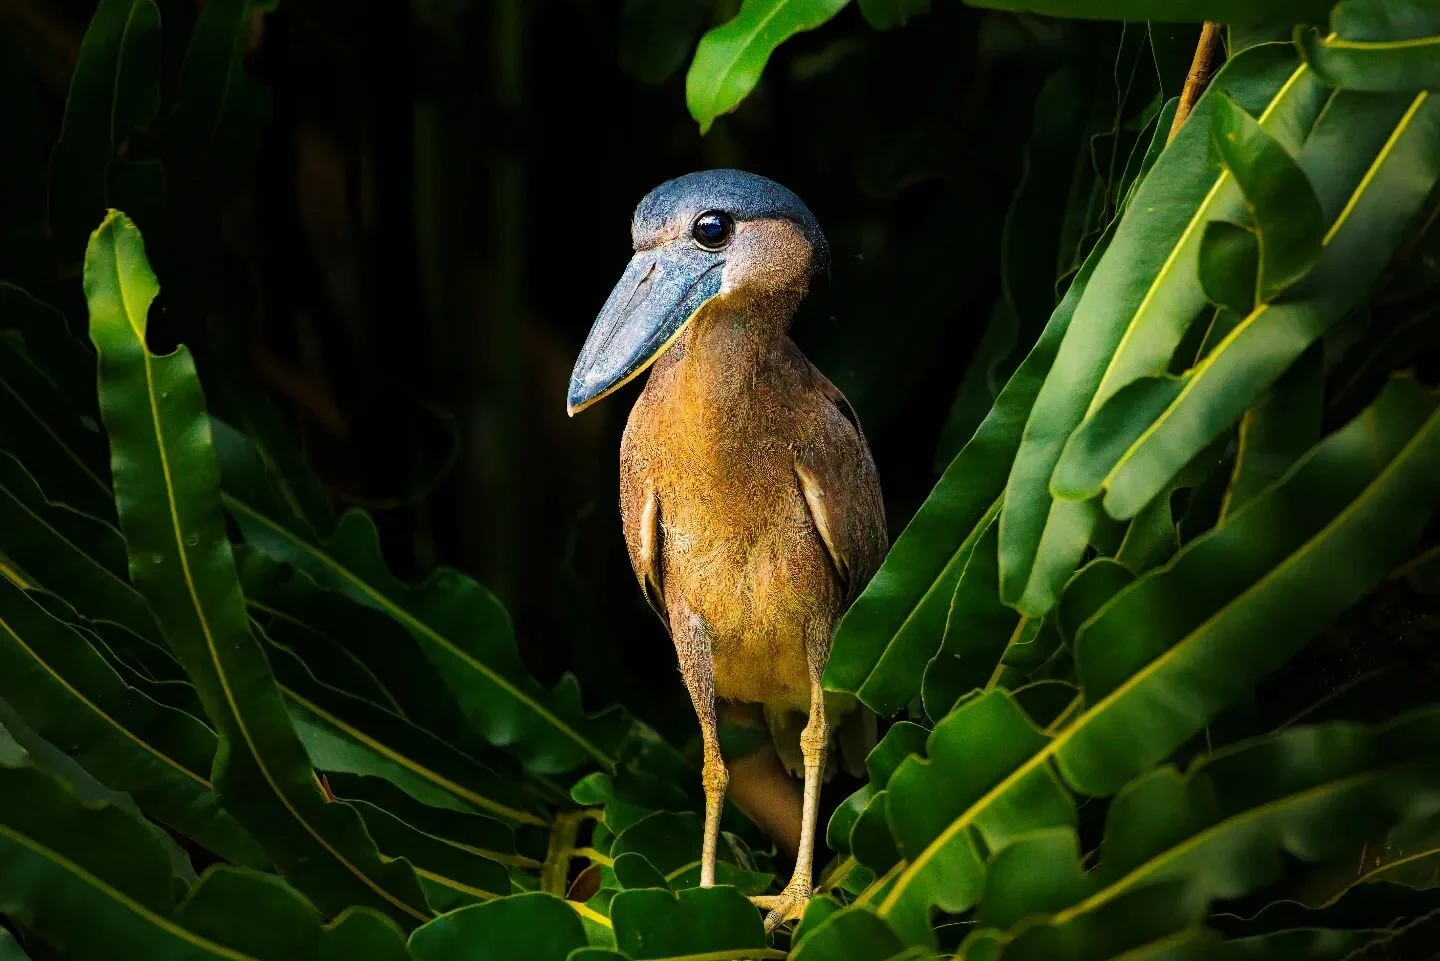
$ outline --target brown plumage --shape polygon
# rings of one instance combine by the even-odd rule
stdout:
[[[686,202],[686,190],[647,217],[647,204],[684,178],[658,189],[636,212],[636,258],[598,322],[575,373],[595,367],[591,343],[623,341],[610,314],[632,316],[653,302],[685,298],[714,266],[709,259],[687,260],[679,284],[667,255],[693,258],[692,246],[723,254],[718,288],[652,339],[665,341],[636,367],[583,385],[581,407],[655,363],[648,382],[632,410],[621,446],[621,510],[627,548],[642,592],[670,630],[704,738],[707,817],[702,884],[713,883],[716,834],[726,778],[716,733],[715,698],[763,704],[782,757],[806,775],[805,815],[795,876],[783,896],[755,900],[772,909],[767,927],[796,916],[809,896],[818,791],[837,715],[854,708],[854,700],[822,693],[820,683],[836,622],[879,565],[886,548],[883,508],[876,470],[857,417],[842,393],[815,368],[788,337],[788,324],[826,253],[823,238],[803,204],[749,203],[715,190]],[[859,762],[873,737],[873,717],[860,710],[849,739]],[[725,215],[726,241],[718,250],[702,241],[700,217]],[[725,173],[753,192],[750,176]],[[793,719],[808,718],[797,738]]]

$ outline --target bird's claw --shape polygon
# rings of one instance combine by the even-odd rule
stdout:
[[[750,896],[751,902],[761,909],[768,911],[764,921],[764,929],[767,934],[772,932],[781,925],[801,918],[809,902],[811,895],[809,887],[788,886],[780,895]]]

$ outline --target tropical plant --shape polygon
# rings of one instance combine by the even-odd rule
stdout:
[[[776,883],[769,842],[739,811],[727,811],[718,887],[698,888],[701,796],[693,759],[620,707],[588,712],[572,675],[547,688],[524,668],[507,611],[483,585],[448,568],[412,585],[388,567],[370,514],[337,510],[270,403],[183,314],[203,299],[220,218],[265,119],[265,91],[242,70],[243,39],[263,0],[207,0],[174,81],[163,82],[155,0],[101,0],[81,48],[50,173],[54,307],[12,283],[0,285],[0,927],[0,958],[369,959],[548,961],[1224,958],[1430,957],[1440,924],[1440,704],[1431,688],[1396,683],[1394,663],[1309,697],[1256,696],[1319,635],[1345,635],[1372,608],[1419,610],[1437,590],[1440,395],[1433,391],[1440,242],[1440,16],[1428,0],[1273,3],[1260,24],[1246,0],[987,0],[979,6],[1136,23],[1114,28],[1114,84],[1092,91],[1062,65],[1039,92],[1023,178],[1002,236],[1003,293],[958,392],[940,451],[944,472],[838,630],[825,682],[892,720],[867,762],[869,780],[833,813],[820,892],[797,929],[771,944],[747,898]],[[687,81],[688,104],[703,129],[750,92],[777,44],[838,14],[844,0],[744,0],[735,16],[701,38]],[[1191,81],[1171,94],[1165,32],[1146,18],[1206,23]],[[859,0],[864,18],[883,30],[925,12],[925,2]],[[1085,144],[1083,164],[1058,158],[1056,143]],[[197,346],[165,351],[160,327]],[[671,25],[692,37],[704,18],[685,15]]]

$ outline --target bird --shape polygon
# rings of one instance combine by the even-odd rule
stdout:
[[[791,879],[779,895],[754,896],[768,931],[800,917],[813,892],[813,861],[821,782],[835,766],[831,741],[838,738],[848,769],[858,772],[875,737],[876,718],[851,696],[825,692],[821,686],[836,624],[876,571],[888,547],[879,476],[859,419],[844,395],[810,362],[788,335],[791,321],[816,279],[828,275],[831,251],[816,218],[795,193],[771,179],[736,169],[708,169],[666,181],[641,199],[631,221],[632,257],[589,331],[568,384],[567,411],[572,417],[649,370],[649,377],[629,416],[620,447],[620,510],[625,541],[641,593],[667,628],[702,732],[705,811],[700,886],[714,886],[721,813],[729,777],[718,736],[717,701],[761,704],[778,752],[804,779],[799,846]]]

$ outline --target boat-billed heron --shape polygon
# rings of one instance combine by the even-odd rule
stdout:
[[[820,682],[837,620],[878,567],[887,546],[878,475],[855,413],[841,392],[791,342],[787,329],[813,278],[829,270],[829,246],[813,214],[795,194],[769,179],[737,170],[707,170],[663,183],[641,201],[631,223],[634,255],[593,325],[570,379],[567,408],[573,416],[650,368],[650,376],[629,417],[620,452],[621,515],[630,559],[645,598],[669,629],[701,728],[706,809],[700,884],[713,885],[721,811],[729,778],[717,735],[716,698],[762,704],[780,756],[805,773],[800,842],[793,877],[781,895],[752,899],[768,913],[766,930],[800,915],[812,892],[812,864],[820,787],[838,714],[850,713],[842,741],[850,767],[863,760],[865,733],[873,744],[874,718],[849,699],[823,693]],[[808,714],[795,751],[796,716]]]

